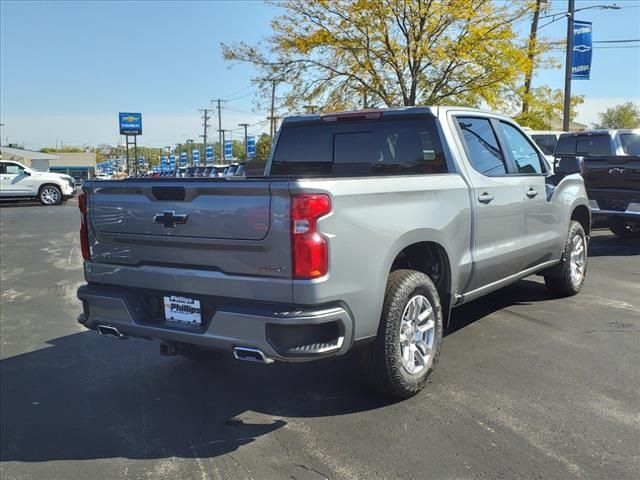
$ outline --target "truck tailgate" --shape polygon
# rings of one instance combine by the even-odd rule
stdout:
[[[634,156],[617,156],[613,157],[589,158],[585,160],[585,183],[588,190],[596,189],[631,190],[640,191],[640,157]]]
[[[186,186],[178,183],[157,185],[150,183],[110,185],[94,189],[91,204],[93,225],[98,233],[120,233],[169,237],[251,240],[261,240],[267,235],[270,223],[270,195],[268,182],[230,182],[194,183]]]
[[[284,301],[291,296],[291,263],[289,229],[289,203],[288,182],[262,179],[227,180],[223,179],[177,179],[168,181],[136,180],[89,182],[84,187],[87,197],[92,281],[119,285],[163,289],[169,285],[177,291],[196,293],[206,288],[211,295],[233,292],[232,284],[244,285],[243,290],[250,287],[252,279],[279,283],[281,291],[277,298]],[[189,286],[190,278],[196,283]],[[238,291],[239,296],[247,293]]]

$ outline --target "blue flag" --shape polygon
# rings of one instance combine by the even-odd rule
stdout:
[[[574,21],[573,34],[573,46],[572,79],[589,79],[592,59],[592,22]]]

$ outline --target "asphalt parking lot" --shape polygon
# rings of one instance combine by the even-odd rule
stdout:
[[[567,299],[552,299],[536,276],[456,310],[444,343],[440,365],[424,393],[409,400],[393,403],[366,390],[350,357],[303,365],[251,365],[226,358],[197,363],[178,357],[160,357],[158,343],[141,340],[115,341],[80,328],[75,319],[81,308],[74,293],[82,281],[77,204],[71,200],[66,206],[45,208],[31,203],[0,204],[1,308],[0,323],[1,479],[79,479],[144,478],[221,479],[500,479],[639,479],[640,471],[640,243],[622,241],[605,230],[596,231],[591,242],[588,279],[581,295]]]

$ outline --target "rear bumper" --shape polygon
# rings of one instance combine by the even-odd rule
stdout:
[[[618,217],[622,217],[629,220],[636,221],[640,221],[640,203],[636,202],[629,202],[624,210],[614,210],[601,208],[597,200],[590,200],[590,204],[592,215],[597,216],[605,216],[609,217],[613,216]]]
[[[162,292],[125,289],[105,285],[87,284],[78,289],[77,296],[83,303],[83,312],[77,320],[88,329],[96,330],[98,326],[112,326],[125,336],[162,340],[168,342],[180,342],[211,348],[231,351],[234,347],[246,347],[261,350],[267,358],[287,362],[302,362],[346,353],[353,343],[353,321],[347,310],[339,305],[304,308],[270,304],[254,304],[211,297],[194,296],[202,302],[203,325],[199,327],[171,324],[165,321],[163,313],[150,308],[150,299],[161,298]]]

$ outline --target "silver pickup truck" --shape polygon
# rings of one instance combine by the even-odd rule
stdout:
[[[157,178],[85,183],[79,205],[82,213],[81,238],[86,282],[77,292],[84,309],[78,320],[85,327],[116,338],[137,337],[161,340],[162,354],[191,353],[204,349],[228,350],[238,359],[265,363],[310,361],[359,349],[354,355],[373,384],[382,391],[403,398],[419,392],[437,364],[443,335],[453,308],[535,273],[541,274],[554,295],[576,295],[585,280],[590,213],[578,159],[561,160],[552,175],[543,154],[511,119],[478,110],[448,107],[413,107],[285,118],[263,176],[252,178]]]

